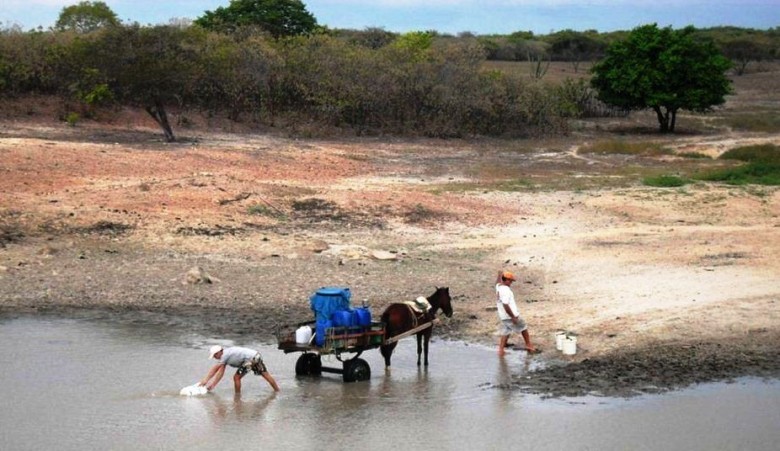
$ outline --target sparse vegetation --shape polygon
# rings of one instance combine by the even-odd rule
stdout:
[[[709,172],[699,176],[700,180],[722,182],[732,185],[743,185],[752,184],[776,186],[780,185],[780,147],[769,144],[767,145],[750,146],[733,149],[724,153],[719,159],[724,160],[736,160],[744,163],[738,166]]]
[[[187,126],[186,117],[167,118],[170,110],[179,115],[200,111],[211,117],[222,113],[231,121],[286,128],[296,134],[312,136],[337,133],[418,135],[436,137],[508,136],[521,137],[567,134],[569,117],[625,116],[631,108],[655,107],[643,97],[635,102],[609,95],[613,108],[596,99],[596,91],[589,86],[592,66],[598,68],[607,46],[624,40],[630,33],[563,30],[544,36],[521,30],[506,36],[443,35],[433,31],[398,34],[379,29],[343,30],[320,28],[301,2],[247,0],[208,12],[194,23],[147,26],[119,22],[104,2],[81,2],[74,12],[67,8],[62,13],[75,19],[49,30],[24,32],[17,28],[0,29],[0,92],[3,96],[56,95],[65,103],[77,101],[80,116],[95,119],[98,108],[141,107],[158,123],[168,141],[176,140],[172,125]],[[735,40],[777,49],[776,33],[725,27],[702,30],[656,30],[674,44],[670,61],[692,59],[687,53],[680,59],[675,51],[692,50],[702,40],[729,49]],[[662,86],[681,86],[683,96],[655,96],[678,99],[661,115],[672,130],[677,108],[703,112],[720,101],[721,86],[709,77],[700,89],[691,89],[697,79],[670,83],[670,77],[704,73],[702,69],[672,70],[661,67],[652,79]],[[724,124],[739,130],[776,132],[780,127],[776,114],[729,117]],[[730,54],[735,61],[746,59],[742,50]],[[746,56],[756,61],[755,51]]]
[[[75,127],[80,119],[81,118],[79,114],[75,112],[71,112],[67,114],[65,118],[65,122],[70,126]]]
[[[673,187],[680,187],[686,185],[688,181],[679,176],[675,175],[658,175],[660,176],[648,177],[643,178],[643,184],[648,186],[668,188]]]
[[[308,198],[310,199],[297,200],[292,203],[293,216],[299,219],[311,222],[320,222],[325,221],[342,222],[349,219],[348,215],[334,202],[319,198]]]
[[[606,154],[617,154],[632,155],[653,156],[670,154],[672,152],[660,144],[652,142],[633,142],[622,140],[606,140],[587,145],[580,149],[579,153]]]
[[[499,191],[511,192],[518,191],[527,191],[535,186],[535,184],[529,180],[525,179],[512,179],[498,182],[494,185],[495,189]]]
[[[742,113],[730,115],[718,120],[717,123],[720,125],[727,126],[735,130],[755,132],[776,133],[780,132],[780,112],[771,111],[756,113]]]
[[[447,214],[442,212],[436,211],[418,203],[405,212],[404,217],[405,222],[412,224],[420,224],[430,222],[447,216]]]
[[[684,152],[677,154],[680,157],[691,159],[710,159],[712,158],[708,155],[698,152]]]
[[[25,236],[21,228],[16,224],[0,223],[0,248],[5,248],[9,244],[15,243],[21,241]]]
[[[79,232],[86,234],[91,234],[115,236],[123,234],[134,228],[132,225],[110,221],[99,221],[91,225],[78,229]]]
[[[269,217],[276,218],[283,216],[279,211],[272,208],[266,205],[260,204],[253,204],[247,208],[247,213],[250,215],[256,215]]]
[[[719,158],[723,160],[736,160],[746,162],[762,162],[780,164],[780,147],[772,144],[767,144],[763,145],[757,145],[735,148],[723,153]]]

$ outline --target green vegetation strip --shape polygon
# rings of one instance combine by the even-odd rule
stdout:
[[[667,188],[672,187],[680,187],[686,185],[691,181],[675,175],[661,175],[659,176],[651,177],[647,177],[643,179],[643,183],[648,186],[657,187],[663,187]]]
[[[780,186],[780,147],[770,144],[736,148],[726,152],[720,156],[718,160],[729,160],[741,162],[739,165],[721,169],[710,170],[692,177],[696,180],[712,182],[720,182],[732,185],[753,185]],[[642,180],[644,185],[655,187],[680,187],[692,182],[693,180],[677,175],[663,174],[655,176],[646,177]]]
[[[698,177],[701,180],[722,182],[732,185],[744,185],[751,184],[780,186],[780,147],[771,144],[735,148],[722,154],[719,159],[724,160],[736,160],[745,163],[738,166],[710,172]]]

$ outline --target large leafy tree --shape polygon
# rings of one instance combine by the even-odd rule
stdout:
[[[266,31],[276,38],[290,36],[309,34],[316,28],[317,22],[313,15],[307,11],[305,5],[299,0],[231,0],[229,7],[220,7],[213,11],[208,11],[201,17],[195,20],[196,24],[210,30],[225,32],[231,32],[241,27],[256,26]]]
[[[682,109],[697,112],[708,112],[714,106],[723,104],[730,89],[730,81],[724,73],[731,67],[731,62],[723,56],[711,40],[695,39],[693,26],[674,31],[671,27],[658,28],[656,24],[637,27],[623,40],[617,41],[608,47],[605,58],[593,67],[594,76],[590,82],[597,91],[599,99],[610,105],[633,110],[652,109],[657,115],[661,132],[674,132],[677,112]]]
[[[55,25],[55,29],[62,31],[68,30],[75,31],[79,33],[87,33],[106,26],[116,26],[120,22],[115,13],[103,1],[81,1],[80,3],[63,8]]]

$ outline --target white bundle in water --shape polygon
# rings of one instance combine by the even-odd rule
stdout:
[[[203,395],[209,392],[205,386],[201,386],[196,384],[185,387],[180,390],[180,395],[187,396],[194,396]]]

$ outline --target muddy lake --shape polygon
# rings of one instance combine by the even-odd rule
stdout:
[[[246,376],[241,396],[234,396],[230,370],[214,392],[202,397],[179,396],[179,389],[195,382],[208,371],[207,347],[215,343],[230,345],[234,342],[162,325],[147,325],[142,321],[32,315],[0,316],[0,395],[4,408],[0,410],[0,450],[65,450],[198,449],[231,448],[333,450],[368,448],[375,450],[532,449],[536,450],[585,449],[612,450],[780,450],[780,381],[745,378],[728,383],[705,384],[663,394],[622,399],[595,397],[545,399],[500,387],[538,364],[517,352],[499,360],[493,348],[439,340],[432,343],[430,368],[417,369],[414,339],[401,340],[394,356],[392,372],[386,373],[378,350],[367,351],[362,357],[370,363],[372,374],[368,382],[345,384],[338,375],[327,374],[320,378],[295,378],[294,367],[298,354],[283,354],[273,343],[243,342],[234,344],[258,348],[283,391],[275,395],[261,378]]]

